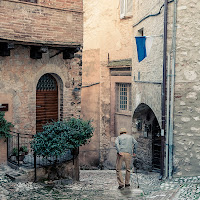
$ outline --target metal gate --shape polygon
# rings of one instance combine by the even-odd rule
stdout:
[[[153,120],[152,129],[152,164],[153,170],[158,170],[158,172],[161,168],[161,139],[161,132],[160,127],[156,118]]]

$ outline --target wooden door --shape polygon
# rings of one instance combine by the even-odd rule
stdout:
[[[44,74],[40,79],[37,85],[36,94],[36,132],[38,132],[42,131],[42,126],[46,124],[48,122],[57,121],[58,119],[58,87],[56,79],[50,74]]]

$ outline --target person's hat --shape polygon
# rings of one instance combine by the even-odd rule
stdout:
[[[127,132],[126,128],[121,128],[120,130],[120,134],[124,133],[128,133]]]

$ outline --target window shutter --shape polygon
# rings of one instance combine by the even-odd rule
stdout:
[[[133,0],[126,0],[126,16],[132,16],[133,14]]]
[[[125,7],[126,3],[125,5],[126,0],[120,0],[120,19],[123,19],[125,16]]]

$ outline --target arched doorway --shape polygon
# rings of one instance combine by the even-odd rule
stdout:
[[[138,158],[138,167],[143,170],[148,171],[160,171],[161,167],[160,165],[161,163],[161,131],[160,126],[156,117],[154,113],[151,108],[147,105],[143,103],[141,103],[135,110],[133,117],[133,129],[136,134],[138,143],[138,148],[137,152]]]
[[[48,122],[57,121],[58,119],[58,85],[56,80],[51,74],[47,73],[48,74],[44,74],[39,80],[36,89],[36,132],[38,132],[42,131],[42,126],[46,124]]]

